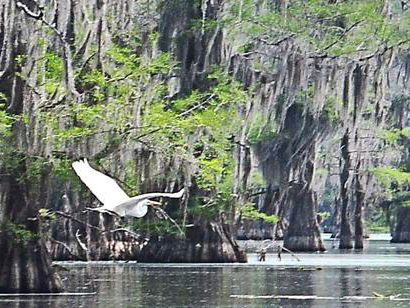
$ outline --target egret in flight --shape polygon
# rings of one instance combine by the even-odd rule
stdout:
[[[139,218],[145,216],[148,210],[149,205],[162,204],[149,199],[158,197],[175,198],[182,198],[185,189],[183,189],[176,193],[149,193],[131,197],[128,196],[113,179],[91,167],[86,159],[72,163],[72,167],[81,180],[90,190],[103,205],[103,206],[95,208],[90,208],[90,210],[94,210],[100,212],[115,214],[122,217],[127,216],[137,217]]]

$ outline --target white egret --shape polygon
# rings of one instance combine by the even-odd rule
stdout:
[[[104,206],[88,209],[100,212],[106,212],[115,214],[122,217],[126,216],[141,217],[145,216],[148,210],[148,205],[162,204],[149,199],[158,197],[175,198],[182,198],[185,189],[183,189],[176,193],[149,193],[140,195],[133,197],[129,197],[113,179],[106,175],[92,168],[86,159],[72,163],[72,167],[81,180],[90,190],[103,205]]]

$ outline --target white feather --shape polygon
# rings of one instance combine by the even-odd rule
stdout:
[[[113,212],[121,216],[126,216],[141,217],[145,216],[148,210],[149,199],[158,197],[175,198],[182,198],[184,191],[184,189],[176,193],[150,193],[137,196],[130,198],[113,179],[94,169],[89,165],[87,160],[85,159],[82,161],[77,161],[72,164],[73,169],[83,182],[104,206],[92,209],[101,212]]]

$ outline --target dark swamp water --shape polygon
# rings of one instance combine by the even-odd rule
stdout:
[[[369,240],[365,252],[340,251],[331,247],[332,243],[327,240],[328,252],[323,254],[297,254],[299,261],[289,254],[283,254],[280,261],[274,251],[268,250],[266,262],[258,262],[256,254],[250,252],[248,264],[154,264],[127,262],[58,263],[69,270],[60,272],[67,292],[93,294],[83,294],[51,296],[0,296],[0,307],[87,307],[277,307],[410,307],[410,244],[391,244],[386,240]],[[260,244],[253,242],[254,247]]]

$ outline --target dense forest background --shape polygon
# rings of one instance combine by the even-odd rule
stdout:
[[[286,248],[296,251],[322,251],[321,229],[340,237],[340,248],[363,248],[364,239],[370,231],[393,232],[393,241],[410,242],[409,101],[408,85],[410,69],[409,42],[410,17],[406,1],[368,0],[224,0],[164,0],[68,1],[0,0],[0,290],[58,291],[62,286],[50,266],[50,256],[56,260],[136,259],[140,261],[173,262],[222,262],[245,261],[246,257],[236,243],[236,239],[283,239]],[[115,178],[129,195],[155,191],[173,192],[186,187],[183,200],[166,201],[163,211],[152,209],[144,219],[123,219],[84,210],[99,204],[70,168],[72,162],[85,156],[95,168]]]

